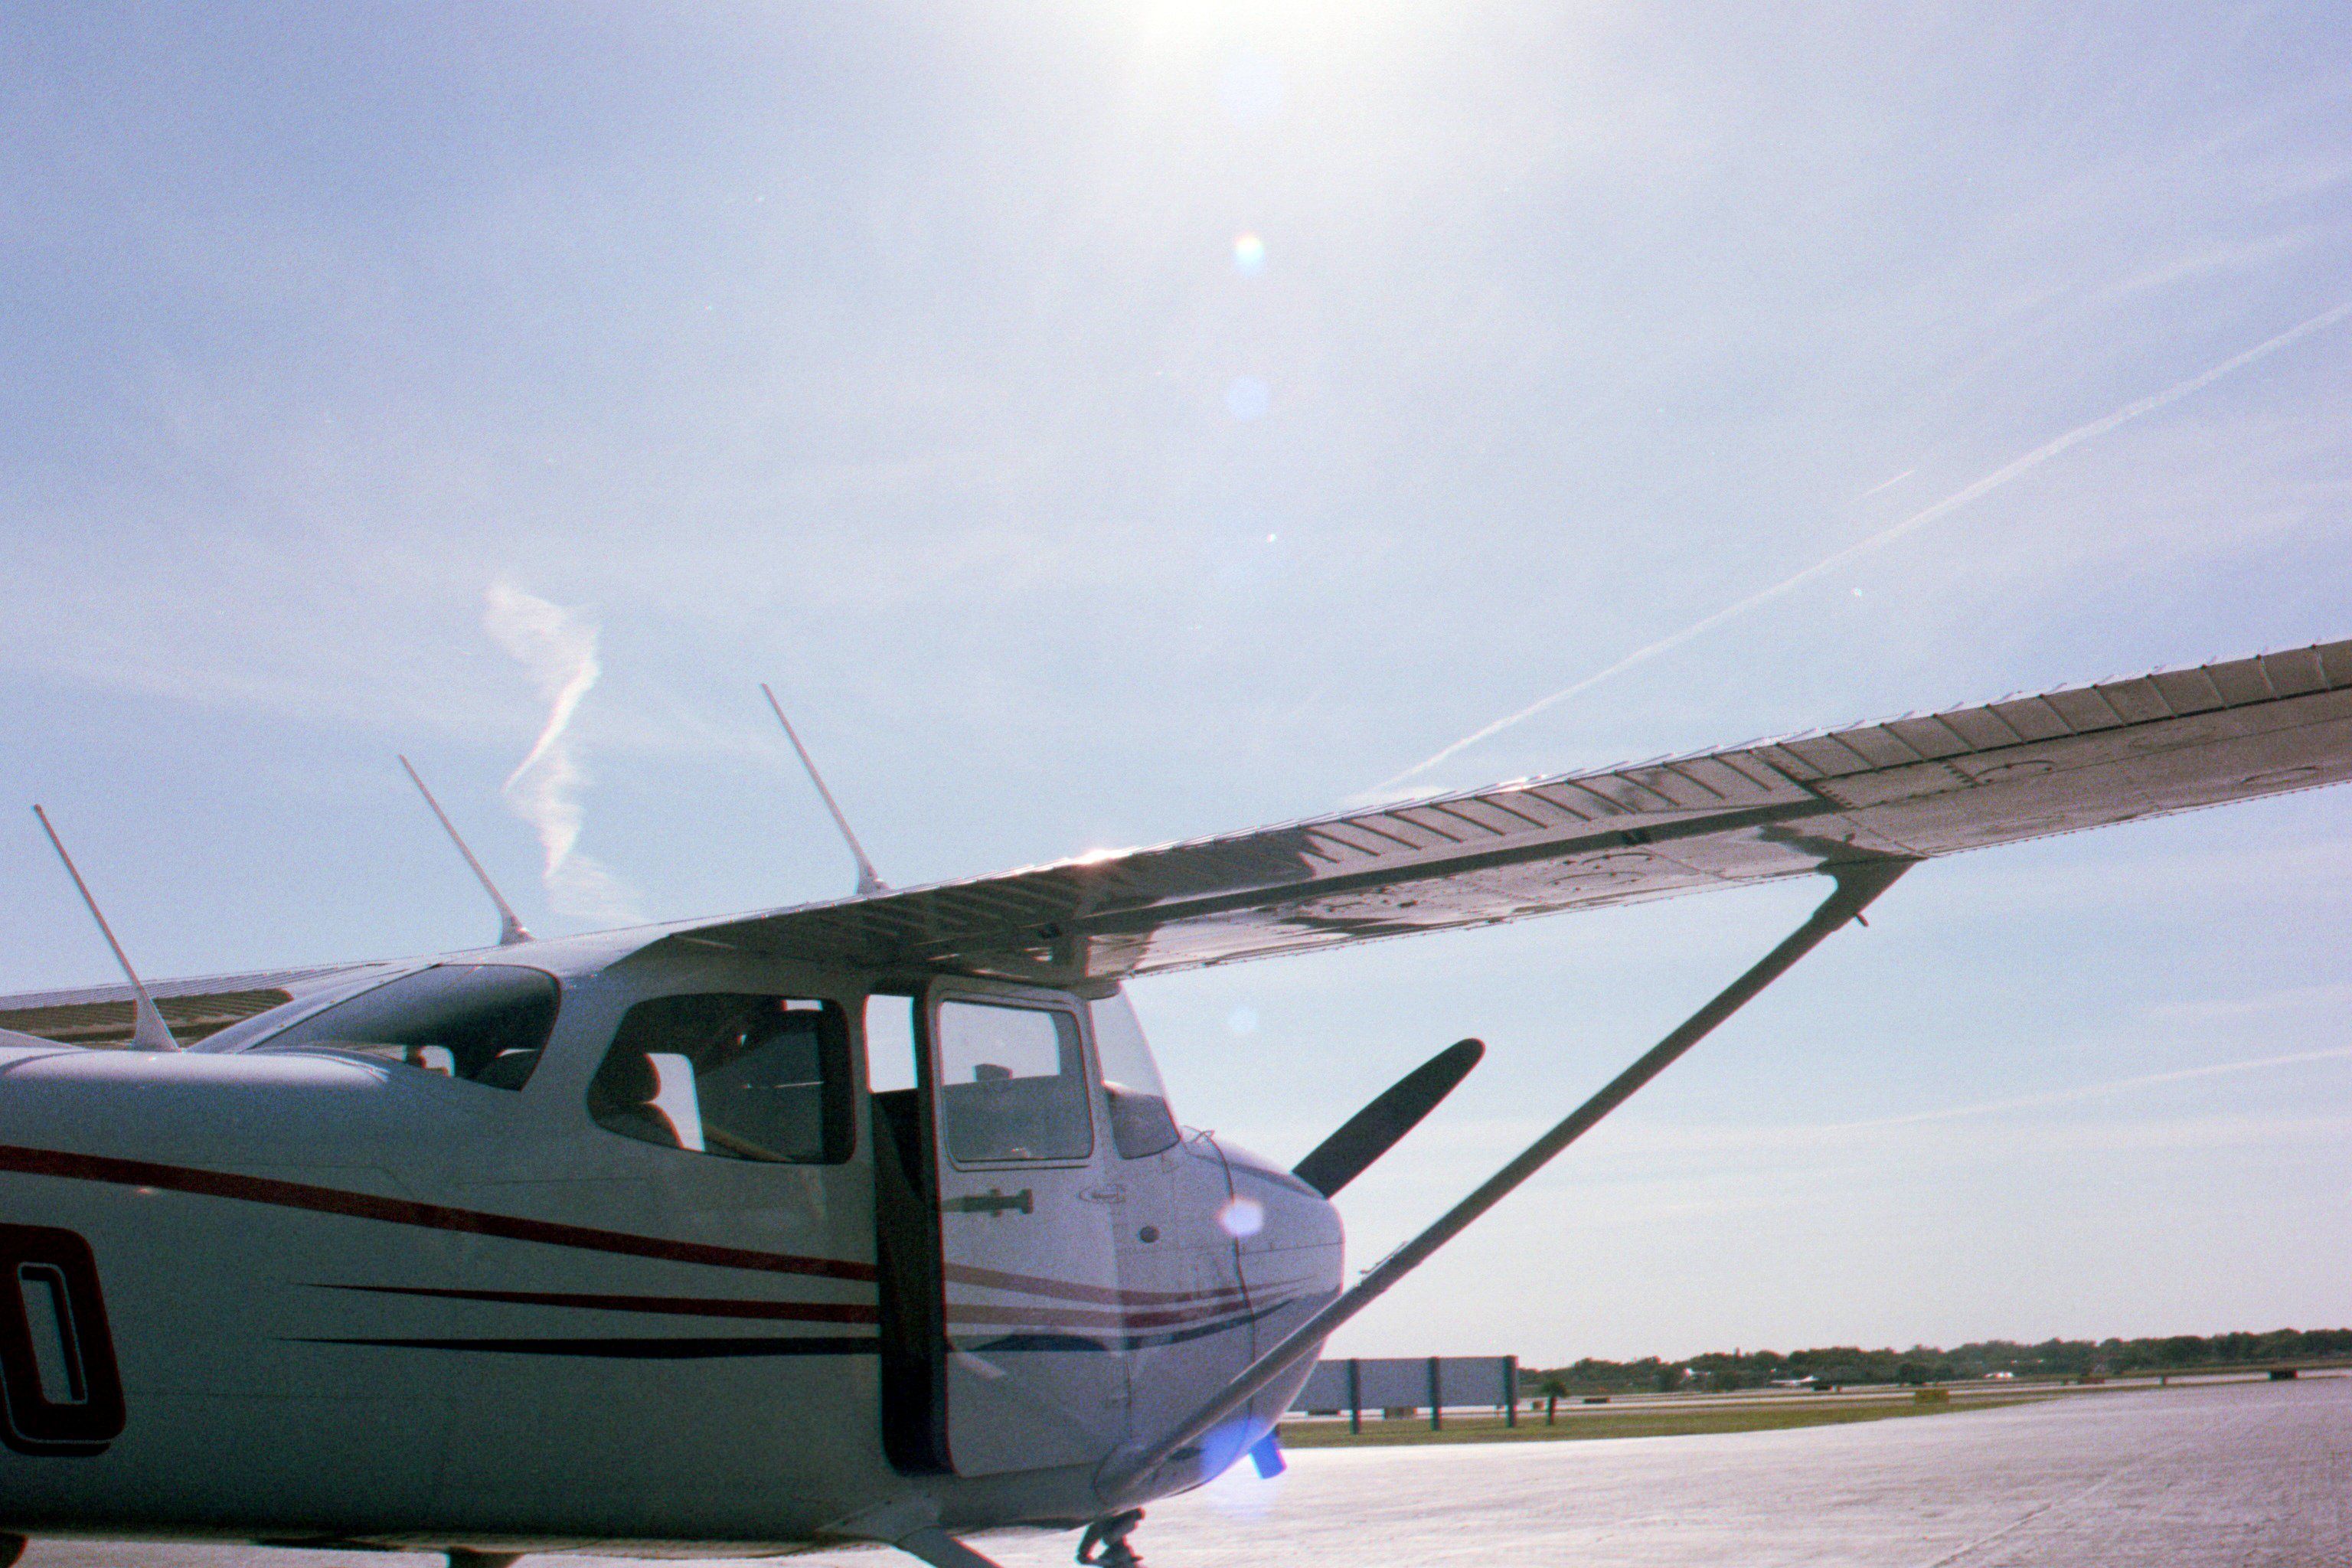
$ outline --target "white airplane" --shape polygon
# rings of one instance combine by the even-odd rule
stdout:
[[[1927,857],[2344,781],[2352,772],[2352,643],[2335,644],[908,890],[884,889],[859,849],[860,896],[765,912],[537,942],[500,901],[502,945],[436,957],[139,984],[0,999],[0,1247],[17,1285],[0,1302],[0,1559],[45,1533],[444,1552],[460,1568],[544,1550],[727,1556],[884,1542],[935,1565],[986,1564],[966,1536],[1010,1529],[1084,1530],[1079,1561],[1130,1565],[1140,1508],[1250,1457],[1277,1467],[1271,1431],[1328,1335]],[[1445,1095],[1483,1048],[1465,1040],[1404,1079],[1291,1171],[1175,1121],[1122,984],[1174,969],[1812,875],[1830,889],[1814,914],[1746,974],[1419,1237],[1347,1285],[1333,1195]]]

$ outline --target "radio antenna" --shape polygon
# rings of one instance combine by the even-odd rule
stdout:
[[[857,867],[856,894],[863,897],[888,890],[886,884],[880,879],[816,766],[769,686],[761,682],[761,689],[847,845]]]
[[[400,755],[399,762],[494,904],[500,920],[499,946],[514,945],[533,940],[430,791],[405,756]]]
[[[135,1048],[172,1052],[182,1049],[131,963],[43,809],[37,803],[31,807],[123,972],[134,994],[132,1044]]]

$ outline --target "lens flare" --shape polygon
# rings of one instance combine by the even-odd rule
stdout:
[[[1217,1215],[1217,1224],[1231,1237],[1236,1239],[1244,1239],[1256,1235],[1264,1228],[1265,1215],[1263,1205],[1251,1197],[1234,1197]]]
[[[1234,265],[1237,272],[1245,277],[1255,277],[1264,269],[1266,258],[1266,248],[1261,237],[1255,233],[1245,232],[1234,238],[1233,248]]]
[[[1252,1439],[1259,1436],[1259,1429],[1244,1417],[1237,1418],[1208,1435],[1202,1444],[1203,1476],[1210,1476],[1199,1494],[1214,1512],[1238,1521],[1262,1521],[1283,1496],[1286,1482],[1279,1471],[1269,1477],[1257,1464],[1240,1462],[1245,1458],[1255,1460],[1264,1446],[1252,1447]]]
[[[1270,406],[1271,392],[1266,383],[1255,377],[1243,376],[1233,380],[1226,391],[1223,399],[1228,411],[1235,419],[1249,421],[1265,415]]]

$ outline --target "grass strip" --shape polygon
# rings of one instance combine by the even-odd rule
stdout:
[[[1281,1441],[1285,1448],[1375,1447],[1428,1444],[1580,1440],[1755,1432],[1929,1415],[2035,1403],[2050,1395],[2027,1395],[2012,1397],[1979,1397],[1947,1404],[1917,1404],[1905,1400],[1840,1405],[1683,1409],[1580,1414],[1548,1427],[1538,1416],[1522,1415],[1517,1427],[1507,1427],[1499,1416],[1449,1416],[1444,1431],[1432,1432],[1423,1420],[1368,1421],[1361,1434],[1350,1434],[1342,1421],[1293,1422],[1280,1427]]]

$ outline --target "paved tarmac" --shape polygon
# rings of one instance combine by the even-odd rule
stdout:
[[[1244,1474],[1155,1508],[1137,1540],[1151,1568],[1381,1568],[1457,1563],[1578,1564],[1578,1568],[1678,1568],[1832,1564],[1868,1568],[2064,1568],[2352,1565],[2352,1377],[2328,1376],[2280,1384],[2242,1383],[2074,1394],[2045,1403],[1848,1426],[1715,1436],[1307,1451],[1273,1482]],[[36,1542],[24,1568],[384,1568],[383,1556]],[[1005,1536],[977,1543],[1009,1568],[1069,1563],[1075,1537]],[[830,1552],[793,1563],[877,1568],[907,1558]],[[612,1568],[613,1559],[529,1558],[520,1568]]]

